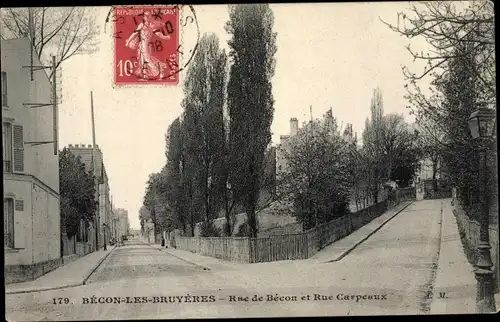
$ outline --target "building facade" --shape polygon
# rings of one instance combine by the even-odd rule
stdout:
[[[93,228],[90,237],[90,239],[94,249],[96,244],[98,249],[103,248],[105,242],[109,245],[109,241],[112,237],[113,215],[113,211],[111,203],[110,187],[106,170],[103,160],[103,154],[97,144],[93,155],[93,149],[92,145],[77,144],[73,145],[71,143],[68,147],[70,152],[77,156],[79,156],[87,171],[92,172],[96,180],[96,187],[98,186],[96,198],[98,201],[98,212],[94,221],[93,227],[98,227],[98,232],[97,234]]]
[[[57,124],[54,125],[53,88],[45,69],[34,70],[31,78],[31,64],[38,66],[42,64],[36,54],[31,55],[31,44],[28,38],[1,40],[1,87],[4,184],[4,246],[6,283],[24,281],[34,279],[55,268],[61,264],[59,172],[58,150],[54,151],[54,135],[57,135]]]
[[[290,134],[280,136],[280,144],[277,145],[275,154],[276,156],[276,173],[278,177],[282,173],[287,171],[287,154],[290,153],[292,140],[294,136],[300,135],[306,131],[309,131],[311,126],[312,126],[310,122],[303,122],[302,127],[299,129],[298,119],[293,116],[290,120]],[[356,148],[357,144],[357,134],[353,132],[352,125],[348,123],[345,128],[342,134],[342,137],[346,143],[345,148]],[[331,126],[332,131],[336,131],[336,122],[331,109],[329,109],[324,115],[321,122],[327,126]]]

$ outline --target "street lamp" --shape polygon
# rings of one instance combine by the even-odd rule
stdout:
[[[470,115],[468,122],[471,133],[474,140],[479,141],[480,167],[479,165],[481,178],[480,187],[481,206],[482,210],[480,216],[480,240],[476,250],[478,255],[475,272],[477,283],[476,308],[478,313],[485,313],[496,312],[494,293],[493,275],[494,275],[492,268],[493,265],[490,251],[491,247],[489,243],[489,199],[487,157],[487,148],[490,138],[493,136],[495,124],[495,110],[487,108],[479,108]]]
[[[104,240],[103,240],[104,242],[104,248],[105,252],[107,250],[106,239],[106,223],[103,223],[104,236],[103,234]]]

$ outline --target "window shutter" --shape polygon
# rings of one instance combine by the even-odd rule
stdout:
[[[24,205],[22,200],[15,200],[14,223],[14,248],[19,249],[25,248],[26,234],[24,223]],[[21,208],[23,210],[17,210]]]
[[[14,149],[13,156],[13,172],[24,172],[24,146],[23,125],[13,124],[13,151]]]
[[[8,107],[7,96],[7,76],[6,72],[1,71],[1,101],[2,107]]]

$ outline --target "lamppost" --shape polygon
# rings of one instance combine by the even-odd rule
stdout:
[[[104,235],[103,233],[104,248],[105,252],[107,250],[106,239],[106,223],[103,223],[103,227]]]
[[[480,228],[480,239],[477,251],[478,258],[476,264],[475,275],[477,282],[476,309],[478,313],[485,313],[496,312],[494,293],[492,262],[490,251],[491,247],[489,243],[489,198],[487,158],[487,147],[489,147],[490,140],[494,133],[495,121],[495,111],[488,108],[479,108],[470,115],[468,123],[473,139],[478,141],[479,152],[480,156],[480,193],[481,201]]]

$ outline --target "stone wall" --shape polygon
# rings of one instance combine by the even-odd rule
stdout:
[[[464,211],[459,205],[455,198],[453,198],[453,212],[457,220],[458,227],[461,237],[462,243],[468,260],[473,266],[477,261],[477,247],[479,243],[480,225],[476,217],[478,216],[471,216]],[[490,241],[492,262],[494,266],[496,290],[498,292],[500,289],[500,271],[498,267],[500,263],[499,238],[498,209],[497,200],[491,205],[490,210],[489,237]]]
[[[33,280],[61,266],[62,262],[62,258],[55,259],[30,265],[9,265],[5,266],[5,282],[6,284],[22,282]]]

